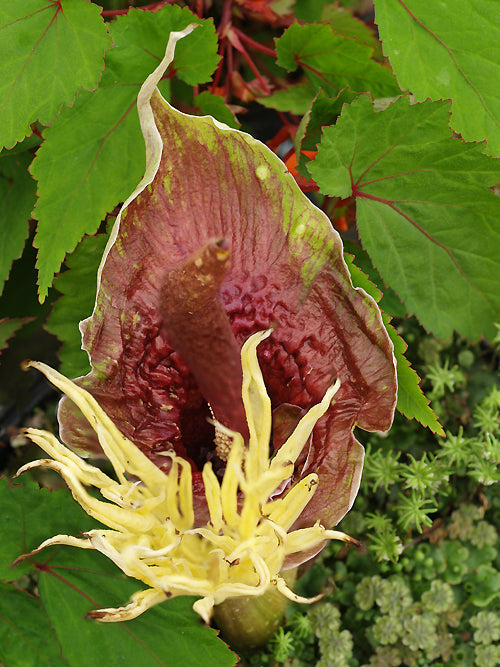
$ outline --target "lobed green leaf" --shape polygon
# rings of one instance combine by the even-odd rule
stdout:
[[[2,2],[0,6],[0,33],[2,40],[2,56],[0,63],[0,145],[10,147],[31,133],[30,124],[38,120],[46,126],[54,119],[63,104],[70,105],[81,88],[89,90],[96,88],[104,65],[103,58],[105,50],[112,45],[97,5],[83,0],[23,0],[23,2]]]
[[[309,22],[316,21],[320,19],[325,4],[325,0],[301,0],[295,3],[293,7],[295,17],[304,22]]]
[[[344,104],[352,102],[357,95],[348,88],[340,90],[337,96],[332,98],[327,96],[322,89],[320,89],[302,119],[298,127],[294,143],[297,160],[297,169],[302,176],[309,179],[309,175],[306,169],[306,164],[309,160],[306,155],[301,152],[307,150],[312,151],[316,150],[317,146],[320,142],[323,127],[334,124],[341,112]]]
[[[306,113],[314,97],[315,92],[312,86],[307,83],[293,84],[284,89],[277,91],[266,97],[259,98],[259,103],[266,107],[274,109],[278,111],[285,111],[300,115]]]
[[[353,255],[355,267],[350,263],[351,275],[354,268],[359,268],[378,289],[378,296],[371,294],[377,301],[382,311],[392,317],[401,318],[405,318],[407,314],[406,310],[398,297],[392,288],[385,285],[378,271],[373,266],[368,254],[358,245],[348,240],[344,240],[344,251]]]
[[[356,196],[358,229],[363,244],[385,283],[391,286],[404,303],[409,313],[414,313],[426,328],[442,339],[450,338],[454,328],[465,337],[475,341],[482,336],[493,338],[495,332],[494,322],[500,320],[500,232],[497,223],[500,213],[500,200],[489,188],[499,176],[496,162],[481,154],[481,147],[451,138],[448,124],[449,104],[445,102],[430,102],[411,106],[405,97],[376,114],[368,96],[361,96],[344,109],[336,125],[325,129],[316,160],[307,167],[324,194],[345,198]]]
[[[328,96],[335,97],[342,88],[348,87],[357,92],[369,91],[374,97],[383,97],[398,94],[399,90],[395,79],[389,69],[371,59],[373,48],[337,34],[327,24],[317,24],[301,25],[294,23],[285,32],[282,37],[276,40],[277,61],[280,66],[290,71],[295,71],[298,67],[302,67],[307,78],[317,92],[321,87]]]
[[[161,665],[165,667],[172,665],[215,665],[222,667],[232,667],[238,659],[217,636],[216,631],[204,625],[199,617],[192,609],[193,597],[183,597],[167,601],[149,610],[136,619],[121,623],[103,623],[85,618],[88,612],[97,608],[115,607],[126,603],[132,594],[144,586],[140,583],[123,575],[113,563],[97,552],[77,549],[64,548],[47,561],[47,567],[41,572],[39,585],[41,598],[61,644],[63,654],[72,667],[83,667],[100,664],[118,665],[133,664],[143,666]]]
[[[215,665],[229,667],[235,664],[237,658],[217,636],[216,631],[206,627],[192,609],[193,598],[185,597],[163,603],[137,619],[125,623],[105,624],[84,618],[87,612],[96,608],[125,604],[132,593],[142,588],[142,584],[125,576],[112,562],[96,552],[67,547],[54,547],[36,554],[13,569],[10,564],[14,558],[35,548],[46,538],[58,533],[78,535],[96,525],[83,511],[65,488],[51,493],[28,478],[11,481],[3,477],[0,481],[0,513],[2,517],[2,539],[0,543],[0,579],[11,581],[36,568],[40,572],[39,583],[40,601],[4,585],[0,602],[0,641],[0,656],[7,667],[22,665],[69,664],[73,667],[86,666],[90,664],[183,665]]]
[[[204,91],[196,96],[194,99],[194,104],[200,116],[201,115],[209,115],[232,128],[237,129],[240,124],[231,110],[225,103],[223,98],[208,91]]]
[[[61,649],[56,636],[39,598],[27,592],[0,582],[0,660],[5,667],[59,667],[70,664],[61,657]]]
[[[38,547],[46,538],[58,533],[78,534],[96,526],[96,522],[88,517],[78,505],[73,501],[71,496],[65,489],[52,492],[46,489],[40,489],[37,483],[27,477],[23,477],[12,481],[3,476],[0,480],[0,515],[2,519],[0,547],[0,579],[7,582],[15,580],[31,570],[33,566],[29,561],[23,561],[14,568],[12,564],[16,558]]]
[[[0,296],[3,291],[4,284],[9,275],[13,261],[20,257],[29,231],[28,225],[36,198],[36,185],[27,170],[33,156],[27,149],[33,145],[33,141],[28,139],[11,151],[3,150],[0,154],[0,237],[2,241],[0,245]]]
[[[409,420],[414,418],[423,426],[429,428],[432,432],[444,437],[445,433],[436,415],[430,406],[430,402],[420,388],[420,378],[409,362],[405,355],[408,346],[401,336],[397,333],[396,329],[389,324],[389,318],[384,318],[386,328],[394,346],[394,352],[397,365],[398,387],[398,396],[397,409]]]
[[[500,26],[497,0],[441,0],[439,4],[417,0],[375,0],[376,16],[384,51],[389,58],[402,89],[411,91],[417,101],[448,99],[453,99],[451,126],[468,141],[487,140],[487,145],[484,149],[488,154],[500,156],[500,96],[498,83],[500,79]]]
[[[54,282],[54,287],[62,294],[56,302],[45,326],[46,330],[55,335],[63,344],[59,354],[61,363],[60,372],[69,377],[75,377],[83,375],[90,371],[90,366],[87,355],[81,348],[81,334],[77,323],[90,315],[94,305],[97,285],[96,276],[108,237],[104,233],[93,237],[86,237],[66,260],[68,270],[57,276]]]
[[[72,251],[84,234],[94,234],[106,213],[110,211],[132,191],[144,172],[144,147],[136,110],[136,98],[142,83],[163,57],[166,42],[170,31],[180,30],[193,22],[200,22],[200,27],[180,42],[172,68],[176,76],[191,85],[207,81],[218,62],[216,33],[212,21],[201,21],[188,10],[175,6],[167,6],[155,13],[131,9],[126,16],[120,17],[109,28],[115,46],[106,53],[106,67],[98,90],[94,93],[82,93],[72,108],[63,109],[60,116],[44,134],[45,140],[31,168],[32,174],[38,181],[38,201],[33,215],[39,222],[34,243],[38,249],[39,297],[43,302],[54,275],[58,271],[66,253]],[[167,80],[162,88],[165,95],[168,90]]]
[[[377,38],[375,33],[369,26],[369,25],[355,16],[352,11],[335,3],[325,3],[321,16],[321,22],[328,22],[336,33],[370,46],[378,56],[381,51],[380,43]]]
[[[397,410],[410,420],[414,418],[425,427],[429,428],[432,432],[444,436],[444,431],[420,386],[420,378],[404,355],[407,349],[407,344],[390,323],[390,317],[382,313],[383,322],[394,346],[394,355],[396,362],[398,385]],[[376,300],[382,308],[387,304],[391,304],[397,300],[390,289],[383,295],[378,286],[378,280],[375,285],[371,280],[377,272],[372,269],[369,277],[364,273],[366,266],[362,252],[356,251],[356,262],[359,258],[363,263],[363,270],[354,264],[352,256],[346,254],[345,257],[354,286],[362,288]],[[353,244],[348,244],[348,250],[353,249]]]
[[[12,319],[8,318],[4,318],[0,319],[0,352],[7,347],[8,341],[25,323],[29,322],[32,318],[27,317],[25,318],[16,318]]]

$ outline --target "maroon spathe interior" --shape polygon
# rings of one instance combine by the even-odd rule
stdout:
[[[319,354],[324,358],[328,351],[319,329],[317,337],[312,334],[310,325],[307,334],[289,328],[298,315],[289,310],[287,302],[275,297],[280,290],[267,276],[241,276],[241,281],[236,281],[234,275],[220,286],[204,314],[196,309],[186,293],[188,282],[185,271],[182,276],[184,298],[176,301],[175,340],[182,336],[181,348],[190,365],[169,340],[172,329],[158,315],[166,309],[161,307],[140,323],[134,322],[134,336],[129,336],[124,322],[121,336],[123,347],[119,368],[121,391],[119,395],[93,391],[105,410],[113,415],[118,428],[162,468],[168,469],[169,459],[161,454],[172,449],[191,462],[195,473],[201,471],[206,461],[211,461],[219,475],[225,466],[215,455],[213,416],[233,430],[243,431],[229,414],[218,412],[211,415],[209,404],[213,405],[214,393],[221,392],[224,400],[229,390],[236,385],[236,397],[241,404],[241,370],[240,349],[244,341],[253,333],[273,328],[273,335],[261,344],[258,351],[259,360],[273,408],[291,404],[298,408],[287,427],[289,433],[305,410],[321,399],[326,389],[337,377],[333,367],[314,373],[312,356]],[[230,333],[227,346],[232,354],[234,344],[237,350],[238,370],[233,375],[227,365],[228,355],[223,346],[215,344],[214,331],[223,332],[223,326],[208,327],[217,317],[217,300]],[[212,382],[208,397],[199,387],[200,367],[205,376],[201,379],[205,387]],[[196,273],[188,277],[193,290],[198,289]],[[176,288],[171,276],[168,286],[172,292]]]
[[[232,377],[224,364],[227,359],[220,345],[213,344],[213,327],[205,337],[200,335],[201,328],[215,317],[213,308],[200,320],[200,313],[193,314],[192,304],[188,298],[184,299],[185,307],[176,303],[176,325],[183,336],[181,347],[190,361],[190,368],[178,350],[174,350],[169,338],[170,327],[160,320],[153,328],[150,324],[134,328],[134,337],[121,336],[125,343],[120,368],[122,392],[119,401],[103,393],[100,399],[105,409],[115,416],[116,425],[162,468],[168,469],[169,459],[161,454],[171,449],[191,462],[195,473],[201,471],[206,461],[211,461],[219,475],[225,466],[215,455],[214,434],[207,394],[201,391],[196,377],[199,373],[198,361],[204,372],[210,368],[222,370],[225,384],[220,385],[221,375],[214,372],[204,379],[204,386],[213,381],[209,390],[212,397],[216,391],[224,392],[237,381],[237,398],[241,403],[241,374],[240,347],[252,333],[273,328],[273,335],[259,346],[258,356],[273,410],[292,405],[297,409],[289,412],[286,433],[290,432],[307,409],[321,400],[327,388],[337,377],[336,369],[323,363],[329,352],[328,327],[322,322],[315,335],[311,326],[297,328],[292,325],[298,314],[292,312],[285,301],[275,298],[279,288],[266,276],[249,278],[250,289],[243,278],[239,283],[231,275],[231,281],[221,285],[220,296],[217,289],[217,300],[225,305],[223,316],[228,324],[231,337],[228,348],[236,341],[239,371]],[[243,431],[225,413],[213,415],[232,430]],[[314,356],[322,356],[322,373],[314,363]],[[340,390],[346,400],[350,392],[347,385]],[[144,404],[148,407],[146,419],[143,413]],[[280,435],[277,441],[284,441],[285,435]],[[174,288],[172,278],[168,287]],[[139,365],[131,363],[139,358]],[[352,396],[357,403],[360,397]],[[142,348],[142,354],[135,353]]]

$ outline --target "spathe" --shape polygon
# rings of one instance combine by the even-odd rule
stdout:
[[[342,242],[325,215],[303,195],[279,158],[249,135],[227,127],[209,117],[193,117],[172,109],[155,88],[171,61],[176,40],[192,30],[191,26],[181,33],[173,33],[164,60],[142,87],[137,103],[147,150],[146,177],[124,205],[117,220],[99,270],[97,299],[92,317],[82,323],[83,345],[90,357],[93,371],[77,383],[93,394],[118,428],[158,465],[168,470],[169,460],[164,454],[171,449],[192,462],[195,510],[203,522],[206,510],[201,472],[204,461],[214,456],[213,430],[206,398],[200,391],[192,361],[191,369],[170,341],[162,315],[162,290],[167,273],[185,262],[214,239],[226,239],[231,251],[230,265],[220,284],[219,298],[239,347],[254,332],[275,329],[259,351],[259,360],[273,409],[287,403],[305,410],[318,403],[336,377],[342,382],[336,401],[317,424],[296,477],[316,471],[320,487],[296,523],[299,528],[320,520],[326,527],[336,524],[349,509],[357,493],[364,452],[352,433],[355,424],[367,430],[385,431],[391,426],[396,398],[396,376],[392,348],[377,306],[363,290],[353,288],[342,253]],[[59,412],[62,439],[78,451],[97,451],[98,443],[80,412],[63,398]],[[205,328],[198,333],[206,337],[208,354],[211,332]],[[224,424],[224,413],[215,417]]]

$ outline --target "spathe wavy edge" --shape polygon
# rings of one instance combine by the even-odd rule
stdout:
[[[190,119],[197,118],[209,118],[216,127],[229,133],[235,133],[244,137],[249,144],[258,144],[260,149],[269,156],[271,160],[279,160],[275,153],[264,144],[247,133],[229,126],[208,115],[197,117],[181,112],[170,105],[163,97],[157,87],[169,65],[173,62],[177,42],[193,32],[200,24],[192,23],[182,30],[170,33],[164,57],[158,66],[147,78],[141,87],[137,99],[137,106],[140,124],[146,147],[146,166],[144,175],[140,182],[123,204],[116,219],[99,265],[97,276],[96,297],[92,314],[80,322],[79,327],[83,339],[84,331],[96,313],[101,284],[101,277],[108,256],[117,239],[120,229],[122,216],[128,207],[153,181],[159,169],[164,145],[156,124],[151,103],[152,97],[155,91],[165,105],[180,115]],[[380,328],[386,331],[388,349],[391,353],[396,387],[393,409],[394,414],[397,402],[397,366],[393,343],[388,334],[377,302],[362,287],[356,287],[353,283],[348,266],[341,251],[339,258],[345,271],[344,273],[350,287],[370,303],[372,312]],[[314,207],[343,249],[342,239],[326,215],[308,199],[308,205]],[[289,177],[292,187],[301,196],[306,198],[293,177],[283,164],[284,175]],[[86,350],[91,369],[87,376],[92,372],[92,362],[90,352]]]

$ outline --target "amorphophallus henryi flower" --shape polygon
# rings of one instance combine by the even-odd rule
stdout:
[[[172,33],[164,60],[142,87],[137,103],[147,151],[146,176],[122,207],[99,269],[97,299],[92,317],[82,323],[83,345],[91,359],[92,372],[74,384],[42,365],[36,364],[66,395],[59,408],[60,437],[76,452],[107,455],[116,470],[115,482],[47,434],[28,431],[56,462],[41,462],[58,470],[86,511],[110,527],[110,531],[90,531],[84,539],[59,535],[41,545],[64,543],[99,549],[127,573],[147,583],[150,589],[137,595],[124,608],[95,612],[101,620],[124,620],[175,594],[198,594],[197,611],[208,621],[214,606],[230,597],[262,594],[270,585],[294,599],[280,572],[316,555],[327,539],[346,536],[328,529],[345,515],[357,494],[364,451],[353,435],[353,427],[382,431],[390,427],[396,402],[396,377],[392,348],[376,304],[363,290],[353,288],[342,254],[342,243],[325,215],[304,196],[278,157],[251,136],[229,128],[208,117],[193,117],[172,109],[155,88],[173,57],[176,41],[193,30],[194,25],[179,33]],[[86,493],[84,485],[96,486],[109,502],[97,501]]]
[[[28,434],[53,458],[26,464],[19,472],[40,466],[51,468],[62,475],[76,499],[89,514],[111,528],[107,530],[91,530],[82,538],[60,535],[45,541],[39,549],[56,543],[96,549],[110,558],[128,575],[144,581],[150,588],[135,595],[125,608],[94,611],[90,616],[106,621],[119,621],[134,618],[151,606],[175,595],[186,594],[202,595],[193,607],[208,624],[214,606],[230,597],[263,594],[272,583],[286,597],[298,601],[305,601],[293,594],[279,573],[287,556],[316,548],[328,539],[351,540],[343,533],[327,530],[317,521],[313,526],[288,532],[313,495],[318,482],[317,473],[307,474],[281,497],[272,498],[276,489],[291,478],[295,463],[319,418],[327,411],[340,385],[338,380],[327,391],[322,401],[307,412],[275,455],[269,459],[272,419],[271,406],[257,360],[257,345],[269,335],[270,331],[251,335],[242,348],[242,398],[249,433],[246,443],[241,434],[215,424],[228,441],[227,463],[222,482],[217,479],[210,462],[205,463],[202,475],[209,514],[207,525],[195,527],[191,465],[173,451],[165,452],[171,465],[167,476],[120,432],[91,395],[44,364],[29,361],[67,395],[88,419],[116,473],[116,481],[63,445],[50,433],[29,428]],[[84,486],[96,487],[109,502],[101,501],[88,494]]]

